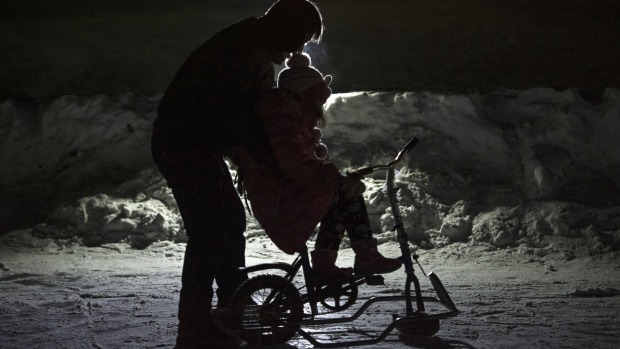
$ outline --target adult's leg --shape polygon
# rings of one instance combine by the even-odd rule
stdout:
[[[246,223],[245,209],[235,188],[227,166],[223,163],[223,171],[227,174],[223,181],[223,203],[226,208],[225,213],[228,230],[220,261],[215,275],[215,279],[218,286],[217,291],[218,307],[227,307],[235,291],[247,276],[239,271],[239,268],[245,266],[245,246],[246,242],[244,234]]]
[[[186,188],[172,188],[173,193],[180,211],[188,238],[182,274],[182,282],[181,295],[199,295],[210,298],[213,294],[212,286],[220,259],[226,242],[227,232],[227,223],[224,217],[225,210],[222,202],[221,183],[211,183],[191,191]]]
[[[213,292],[213,283],[221,264],[231,227],[231,223],[227,216],[228,206],[224,189],[227,178],[230,179],[230,174],[222,166],[223,160],[219,157],[208,157],[204,160],[215,162],[208,164],[202,162],[200,167],[191,169],[201,174],[197,180],[192,176],[187,182],[172,189],[174,195],[182,217],[188,238],[182,274],[182,284],[179,305],[179,329],[177,340],[177,347],[188,347],[202,345],[219,345],[224,348],[232,342],[232,338],[228,338],[215,326],[211,312]]]

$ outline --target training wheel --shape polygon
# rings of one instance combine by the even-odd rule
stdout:
[[[410,336],[431,336],[435,334],[439,331],[439,319],[434,319],[426,318],[423,316],[414,316],[403,318],[398,318],[395,314],[393,316],[397,322],[395,326],[401,335]]]

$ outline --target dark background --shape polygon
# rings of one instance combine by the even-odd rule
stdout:
[[[318,0],[326,26],[324,42],[312,50],[315,65],[335,77],[333,88],[337,92],[360,90],[489,90],[501,88],[525,89],[533,87],[577,88],[587,96],[597,97],[605,87],[620,86],[620,0]],[[208,0],[200,1],[178,0],[0,0],[0,100],[15,97],[45,97],[75,94],[153,93],[163,91],[178,67],[190,52],[216,31],[241,18],[261,15],[273,1],[259,0]]]

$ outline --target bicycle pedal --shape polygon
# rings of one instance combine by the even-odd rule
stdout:
[[[365,279],[367,285],[385,285],[383,276],[381,275],[367,275]]]

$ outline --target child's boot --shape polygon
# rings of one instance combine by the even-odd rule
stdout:
[[[356,274],[368,275],[375,274],[383,274],[392,272],[400,268],[402,263],[400,259],[396,258],[386,258],[380,254],[377,248],[377,239],[363,239],[352,243],[352,248],[355,253],[355,257],[354,270]]]
[[[351,276],[353,272],[352,268],[341,268],[336,266],[335,263],[337,258],[338,252],[333,250],[325,249],[316,249],[311,252],[312,266],[315,271],[319,274],[323,276],[343,276],[347,278]]]

